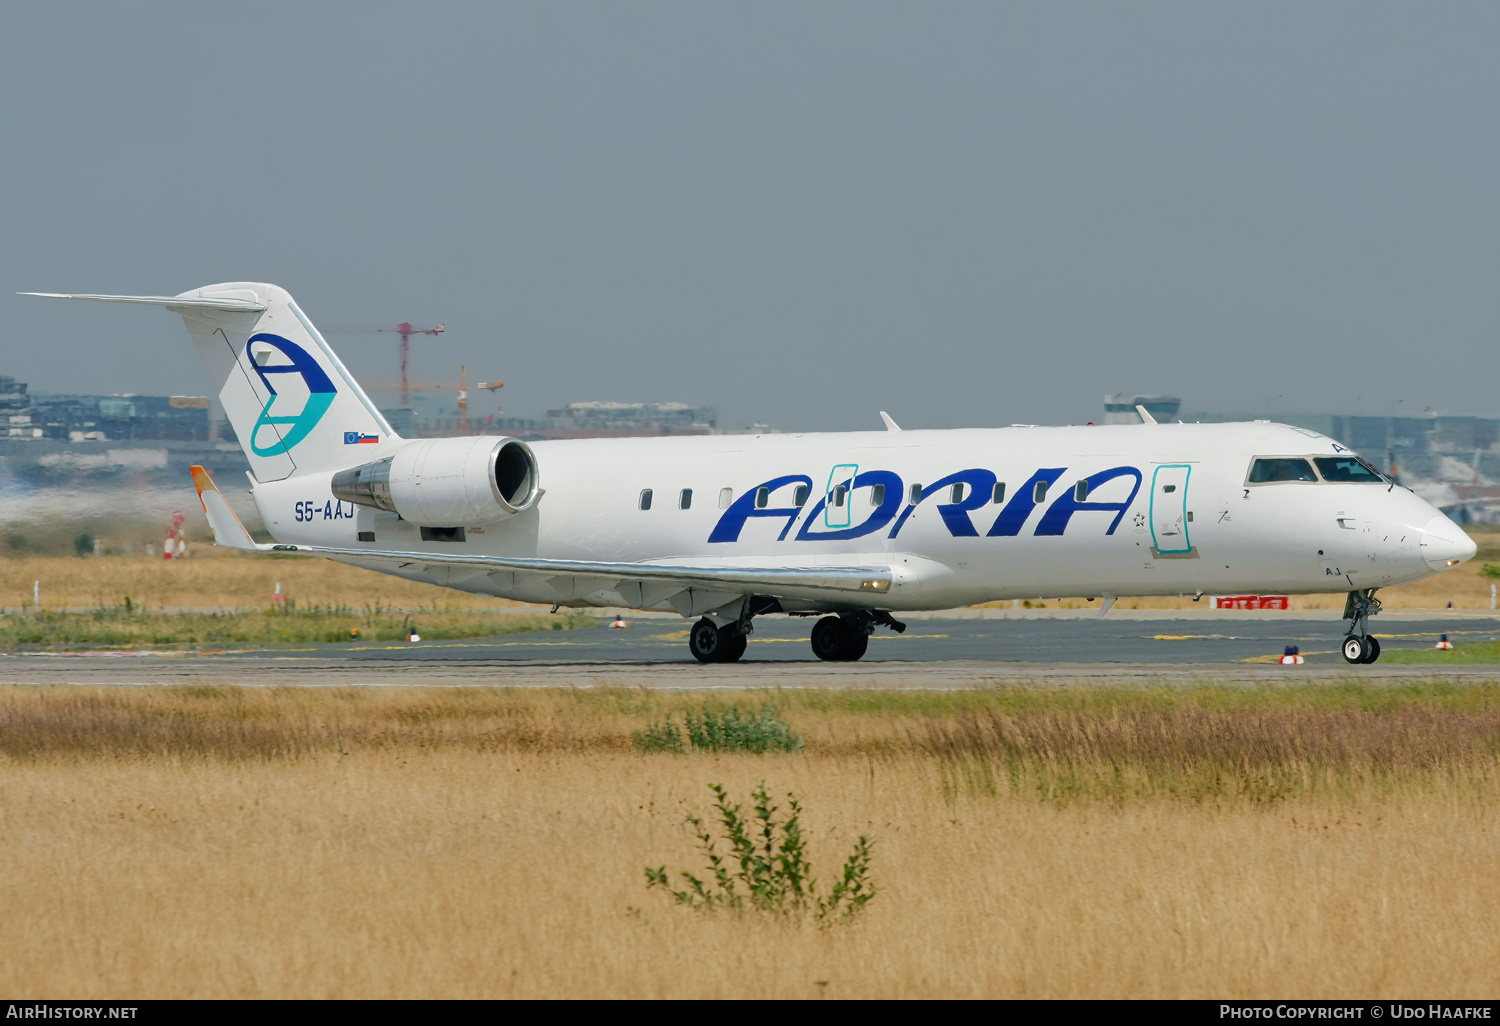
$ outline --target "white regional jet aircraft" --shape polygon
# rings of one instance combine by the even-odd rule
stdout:
[[[1377,588],[1421,580],[1473,557],[1476,545],[1447,517],[1331,438],[1272,422],[902,431],[886,416],[887,431],[539,441],[490,436],[408,440],[397,436],[286,290],[267,284],[229,282],[170,297],[75,295],[62,297],[162,306],[182,316],[250,462],[251,497],[278,545],[256,545],[201,467],[193,472],[217,543],[241,549],[308,552],[387,574],[485,595],[559,605],[673,610],[690,619],[689,650],[701,662],[732,662],[743,655],[754,617],[772,612],[814,617],[812,651],[824,660],[860,659],[876,626],[905,630],[893,614],[1017,598],[1118,596],[1347,591],[1345,660],[1373,663],[1381,646],[1367,630]]]

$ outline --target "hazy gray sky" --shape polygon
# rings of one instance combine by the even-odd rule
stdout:
[[[877,428],[880,408],[910,428],[1096,420],[1105,391],[1175,391],[1196,408],[1252,411],[1365,409],[1500,413],[1494,381],[1500,289],[1500,4],[1262,3],[503,3],[7,3],[0,5],[0,266],[7,337],[0,368],[40,390],[203,394],[208,388],[177,321],[161,311],[20,299],[14,290],[172,293],[223,280],[267,280],[288,287],[316,323],[447,322],[441,341],[415,343],[413,377],[503,376],[506,413],[528,415],[573,399],[673,400],[717,405],[730,426],[761,419],[789,429]],[[396,347],[383,336],[330,336],[360,376],[394,377]]]

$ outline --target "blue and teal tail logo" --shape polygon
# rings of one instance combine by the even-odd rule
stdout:
[[[286,453],[308,436],[330,407],[337,390],[325,372],[312,356],[295,343],[274,334],[260,332],[247,340],[245,352],[249,363],[260,377],[270,395],[250,435],[251,451],[258,456],[273,456]],[[309,394],[300,412],[290,415],[277,415],[273,412],[277,406],[279,396],[270,374],[295,374],[300,376]],[[267,344],[278,350],[290,360],[290,364],[263,366],[254,359],[251,347],[258,342]],[[268,426],[275,441],[263,447],[258,443],[259,431]]]

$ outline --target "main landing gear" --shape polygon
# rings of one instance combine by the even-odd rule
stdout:
[[[1368,618],[1380,612],[1381,604],[1374,596],[1374,588],[1349,592],[1343,617],[1351,621],[1349,632],[1341,647],[1342,656],[1349,664],[1372,664],[1379,658],[1381,647],[1377,638],[1368,633]]]
[[[815,624],[811,638],[813,652],[819,659],[827,661],[856,661],[866,653],[869,639],[876,625],[884,625],[899,633],[906,631],[906,624],[896,620],[886,611],[863,611],[823,617]]]
[[[856,661],[866,653],[870,636],[877,625],[887,626],[898,633],[905,632],[906,626],[884,611],[859,610],[837,615],[823,616],[814,626],[811,639],[814,654],[824,661]],[[752,617],[758,613],[782,611],[774,600],[756,599],[744,605],[737,620],[718,625],[710,617],[703,617],[692,626],[688,634],[689,649],[699,663],[736,662],[745,654]]]
[[[706,617],[696,622],[689,632],[689,646],[693,655],[700,663],[731,662],[738,661],[746,651],[747,640],[738,623],[732,622],[718,627]]]
[[[856,661],[864,655],[868,646],[869,636],[873,629],[873,622],[862,624],[841,616],[826,616],[817,621],[812,631],[811,642],[814,654],[820,659],[826,661]]]

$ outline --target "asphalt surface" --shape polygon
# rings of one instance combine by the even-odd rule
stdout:
[[[987,620],[971,619],[912,619],[903,635],[878,627],[862,662],[901,661],[918,663],[964,661],[1153,664],[1226,663],[1280,656],[1287,645],[1297,646],[1308,662],[1346,665],[1338,651],[1346,625],[1339,619],[1175,620],[1132,620],[1103,618]],[[350,659],[533,661],[621,664],[691,662],[685,620],[632,620],[626,629],[598,628],[435,643],[325,646],[323,652],[343,654]],[[1500,638],[1500,620],[1444,618],[1440,620],[1399,620],[1375,625],[1384,650],[1432,647],[1444,632],[1455,642]],[[756,619],[743,662],[817,662],[808,640],[814,619],[770,616]]]
[[[641,617],[622,630],[605,627],[506,635],[460,641],[348,643],[218,652],[25,654],[0,657],[0,682],[16,684],[83,683],[153,684],[198,683],[285,686],[378,685],[578,686],[614,685],[675,688],[815,687],[963,688],[1004,680],[1053,684],[1121,681],[1234,682],[1355,677],[1377,680],[1440,676],[1470,679],[1500,679],[1500,666],[1425,665],[1350,667],[1337,652],[1344,624],[1331,613],[1317,617],[1209,615],[1155,619],[1143,616],[982,618],[939,615],[911,621],[904,635],[877,629],[863,661],[841,664],[824,663],[812,657],[808,637],[813,620],[781,617],[758,618],[744,659],[738,664],[699,666],[686,649],[686,621]],[[1384,614],[1375,625],[1385,651],[1433,647],[1442,633],[1459,645],[1500,639],[1500,618],[1471,614]],[[1308,662],[1285,668],[1276,662],[1286,645],[1297,645]]]

